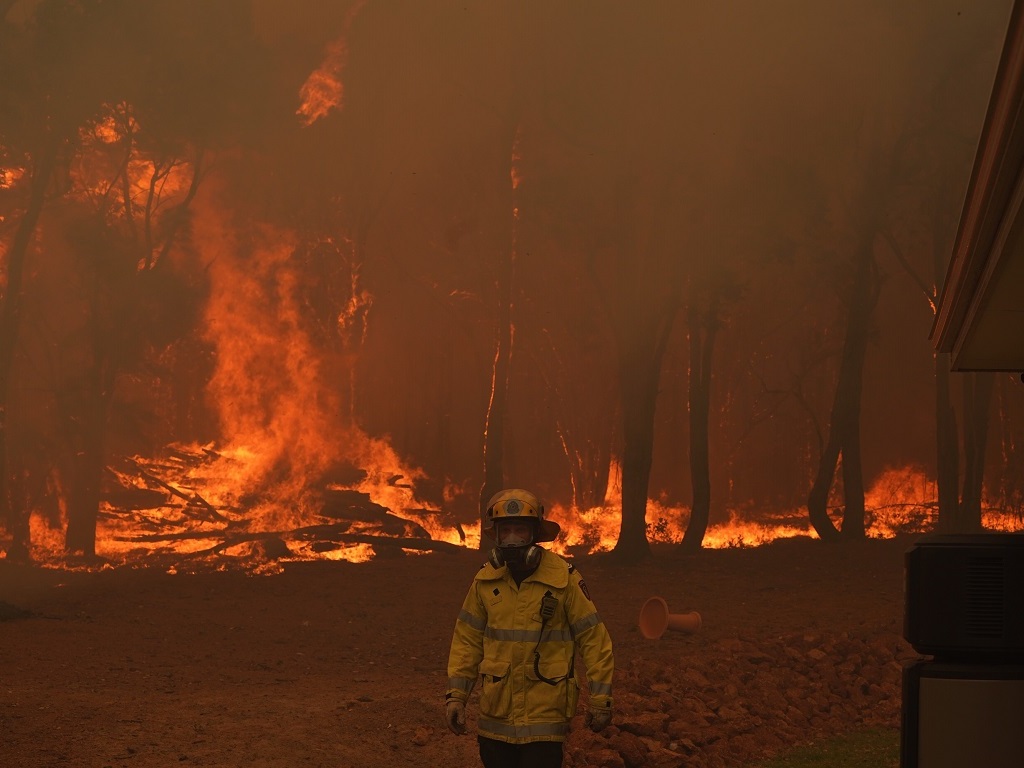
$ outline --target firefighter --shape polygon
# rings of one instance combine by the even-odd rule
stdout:
[[[481,533],[495,542],[487,562],[477,573],[456,622],[448,663],[448,689],[446,693],[446,724],[456,736],[466,733],[466,702],[480,677],[478,732],[479,749],[484,768],[557,768],[562,765],[564,741],[581,692],[574,667],[577,651],[585,668],[589,695],[585,723],[596,732],[610,724],[612,713],[613,650],[611,640],[578,570],[564,559],[538,545],[555,539],[560,530],[558,524],[544,518],[544,509],[534,494],[521,489],[508,489],[494,495],[485,509]]]

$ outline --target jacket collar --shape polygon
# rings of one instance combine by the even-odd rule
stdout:
[[[568,581],[568,568],[566,562],[558,556],[546,550],[542,550],[542,558],[536,570],[524,580],[524,582],[537,581],[558,589],[566,588]],[[475,579],[480,581],[501,580],[511,578],[507,566],[496,569],[488,562],[476,574]]]

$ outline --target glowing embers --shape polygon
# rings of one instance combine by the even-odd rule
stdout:
[[[20,168],[0,167],[0,190],[9,189],[15,186],[25,175],[25,168]]]
[[[865,525],[868,538],[891,538],[898,535],[921,533],[933,530],[937,523],[937,486],[920,468],[910,466],[888,470],[880,475],[865,494]],[[766,510],[751,502],[741,508],[728,510],[728,520],[710,524],[702,542],[704,548],[757,547],[779,539],[801,536],[818,537],[807,521],[806,508],[778,511]],[[608,497],[603,505],[585,510],[575,510],[554,505],[550,515],[562,525],[563,535],[552,547],[564,554],[611,551],[617,543],[621,519],[617,468],[612,469]],[[649,500],[646,508],[647,538],[654,545],[675,545],[681,542],[688,526],[690,512],[688,507],[667,505],[655,500]],[[983,503],[982,523],[985,529],[992,531],[1024,531],[1024,519],[1012,511],[1005,511]],[[829,512],[836,525],[841,525],[842,508],[834,505]]]
[[[97,555],[118,564],[161,563],[177,570],[216,567],[240,567],[255,573],[274,573],[283,563],[305,560],[344,560],[362,563],[382,553],[420,552],[454,547],[460,536],[454,526],[443,521],[440,511],[410,506],[414,493],[396,464],[349,470],[350,485],[316,486],[314,482],[282,478],[280,484],[266,483],[266,475],[247,465],[264,463],[265,459],[251,449],[216,450],[211,446],[172,446],[161,459],[122,458],[106,486],[97,535]],[[364,437],[366,460],[395,459],[392,451]],[[377,502],[377,498],[390,500],[398,512]],[[51,541],[51,554],[61,551],[57,539]],[[375,497],[359,488],[379,489]],[[261,486],[245,485],[262,478]]]
[[[54,553],[61,553],[64,549],[64,525],[56,527],[40,513],[34,513],[29,517],[30,538],[31,544],[30,548],[33,561],[46,563],[53,559]],[[62,523],[65,516],[62,509],[61,513]]]
[[[421,470],[404,466],[388,442],[370,438],[357,431],[350,434],[352,458],[346,468],[336,464],[332,482],[323,483],[323,475],[301,474],[278,476],[266,473],[267,457],[250,447],[217,449],[212,445],[171,445],[160,458],[125,458],[112,465],[105,481],[97,534],[97,554],[108,564],[160,566],[174,572],[236,568],[255,574],[276,574],[289,562],[316,561],[364,562],[377,558],[479,546],[479,528],[473,520],[459,524],[450,514],[423,506],[414,496],[415,481],[424,477]],[[934,483],[913,467],[885,472],[866,494],[868,537],[879,538],[931,530],[936,522]],[[748,505],[708,528],[703,544],[707,548],[754,547],[793,536],[814,537],[802,508],[773,514]],[[579,555],[612,550],[618,539],[621,516],[619,504],[607,499],[602,506],[580,511],[554,505],[550,516],[561,524],[564,534],[550,547],[561,554]],[[38,562],[66,567],[83,567],[63,559],[66,511],[54,512],[61,520],[46,520],[38,513],[31,517],[32,556]],[[689,509],[649,501],[647,537],[655,547],[673,547],[681,541],[689,521]],[[983,516],[989,530],[1021,530],[1024,524],[1015,514],[990,511]],[[455,486],[444,489],[446,506],[471,493],[471,489]],[[839,521],[841,510],[832,509],[833,519]]]
[[[738,512],[732,511],[727,522],[710,524],[701,545],[706,548],[753,547],[764,545],[777,539],[798,536],[815,536],[809,525],[800,521],[795,512],[786,515],[763,513],[760,520],[747,519]],[[564,534],[555,545],[556,550],[564,554],[587,552],[608,552],[615,546],[619,534],[621,509],[617,503],[578,512],[567,511],[559,507],[554,508],[552,515],[562,526]],[[689,522],[690,510],[686,507],[672,507],[649,499],[647,507],[647,539],[654,545],[675,545],[681,543]]]

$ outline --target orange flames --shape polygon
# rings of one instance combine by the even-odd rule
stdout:
[[[301,105],[297,111],[307,126],[330,113],[331,110],[341,106],[344,90],[340,77],[347,51],[343,44],[330,47],[321,67],[310,74],[300,91]]]
[[[24,175],[24,169],[18,168],[0,168],[0,189],[8,189],[14,186]]]
[[[366,1],[360,0],[349,10],[342,36],[327,47],[323,60],[320,66],[310,74],[300,90],[301,105],[296,112],[307,126],[326,116],[334,109],[340,109],[343,103],[344,89],[342,75],[348,60],[348,50],[347,37],[352,23]]]
[[[867,536],[871,538],[891,538],[899,534],[926,532],[933,529],[937,521],[937,486],[919,467],[887,469],[875,482],[865,496]],[[798,508],[787,513],[760,512],[753,504],[742,510],[730,510],[728,521],[710,525],[703,540],[705,548],[757,547],[779,539],[803,536],[817,539],[817,535],[806,519],[806,511]],[[602,506],[580,511],[555,505],[551,516],[561,524],[565,533],[554,545],[554,549],[564,554],[610,551],[617,542],[621,517],[621,507],[616,500],[622,494],[618,468],[613,465],[607,498]],[[656,500],[649,500],[647,507],[647,537],[654,544],[677,544],[681,542],[689,521],[689,508],[667,506]],[[1008,531],[1024,531],[1024,520],[1014,514],[986,508],[983,514],[983,525],[987,530]],[[834,521],[838,524],[841,517],[837,511]]]
[[[327,522],[315,503],[316,493],[302,481],[302,472],[273,479],[267,474],[284,446],[271,440],[257,449],[247,445],[217,450],[210,446],[170,446],[168,455],[158,460],[132,459],[139,471],[117,473],[125,488],[171,491],[159,506],[127,515],[106,505],[99,527],[97,553],[115,563],[131,563],[168,555],[172,572],[199,554],[214,556],[219,567],[245,567],[255,573],[278,573],[285,561],[331,559],[361,562],[374,558],[381,537],[420,536],[433,541],[477,549],[480,529],[473,522],[459,527],[440,510],[416,507],[414,484],[425,476],[420,469],[406,467],[387,442],[351,430],[346,437],[346,456],[366,471],[362,479],[346,487],[392,512],[393,519],[407,524],[384,534],[375,523],[355,522],[344,530],[349,536],[365,534],[369,540],[335,541],[290,538],[286,545],[276,538],[306,527],[314,528]],[[867,496],[869,538],[881,538],[930,530],[934,525],[934,484],[919,469],[893,469],[878,479]],[[710,526],[703,543],[706,548],[753,547],[794,536],[816,537],[801,509],[787,515],[746,512],[732,511],[728,521]],[[555,505],[550,516],[562,525],[563,533],[550,547],[563,555],[606,552],[615,547],[622,510],[611,498],[602,506],[584,511]],[[681,541],[688,521],[688,509],[648,502],[648,538],[654,545],[674,545]],[[38,561],[52,560],[63,547],[62,532],[49,527],[40,516],[32,516],[33,553]],[[987,530],[1024,530],[1024,523],[1015,515],[988,511],[983,518]],[[254,484],[265,489],[254,499],[246,495]],[[406,545],[407,554],[424,550]]]
[[[218,257],[210,266],[211,294],[204,324],[206,337],[216,350],[216,365],[207,393],[219,411],[224,447],[192,446],[179,448],[178,454],[199,459],[176,470],[178,486],[194,491],[214,510],[223,510],[231,528],[243,528],[247,535],[263,532],[285,532],[325,524],[325,494],[348,489],[372,501],[373,509],[386,508],[401,516],[404,510],[417,509],[415,524],[436,540],[458,542],[458,531],[436,510],[425,509],[415,501],[413,483],[424,476],[421,470],[404,464],[386,441],[371,438],[344,420],[338,388],[324,369],[324,352],[316,348],[308,333],[299,268],[294,259],[296,244],[294,236],[265,226],[250,232],[244,242],[225,221],[210,213],[197,222],[196,234]],[[318,555],[355,560],[368,559],[371,553],[364,541],[321,550]],[[351,536],[374,528],[366,520],[352,520],[341,533]],[[190,530],[217,530],[226,521],[213,518]],[[338,482],[339,467],[360,468],[355,477]],[[284,557],[313,556],[300,543]]]
[[[209,203],[197,211],[192,234],[200,251],[209,255],[210,296],[203,324],[206,341],[214,348],[216,364],[206,393],[218,412],[221,439],[217,444],[169,446],[166,455],[155,458],[133,457],[111,466],[125,504],[108,498],[100,513],[96,552],[112,562],[129,563],[166,555],[173,570],[202,555],[219,564],[239,563],[258,572],[275,572],[288,560],[321,559],[370,560],[386,539],[400,539],[406,552],[425,551],[414,542],[476,548],[480,541],[477,521],[459,521],[416,498],[416,484],[426,479],[424,471],[403,461],[385,438],[371,437],[355,426],[327,354],[311,337],[296,234],[267,226],[250,226],[244,234]],[[935,523],[936,484],[920,469],[911,467],[886,471],[867,492],[868,536],[879,538],[932,529]],[[550,512],[564,533],[551,547],[562,554],[605,552],[615,547],[621,519],[619,468],[613,464],[607,497],[601,506],[582,510],[554,505]],[[772,515],[750,504],[710,527],[703,541],[706,547],[753,547],[784,537],[815,536],[802,509]],[[98,147],[76,170],[84,188],[102,192],[122,158],[115,149],[135,124],[123,114],[96,123],[82,138]],[[690,510],[651,499],[647,505],[648,540],[669,546],[683,540]],[[54,561],[63,549],[63,534],[35,513],[30,520],[34,558]],[[138,155],[131,157],[127,210],[136,194],[141,202],[157,169]],[[373,302],[353,277],[351,305],[340,309],[337,327],[345,331]],[[1018,530],[1024,527],[1016,516],[988,512],[983,521],[990,530]],[[162,177],[168,194],[185,186],[190,174],[173,170]],[[511,162],[513,192],[520,182],[517,150]],[[445,500],[473,491],[448,487]]]

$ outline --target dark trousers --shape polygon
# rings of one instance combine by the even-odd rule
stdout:
[[[512,744],[478,736],[480,755],[485,768],[561,768],[563,755],[563,742],[557,741],[534,742],[523,744]]]

